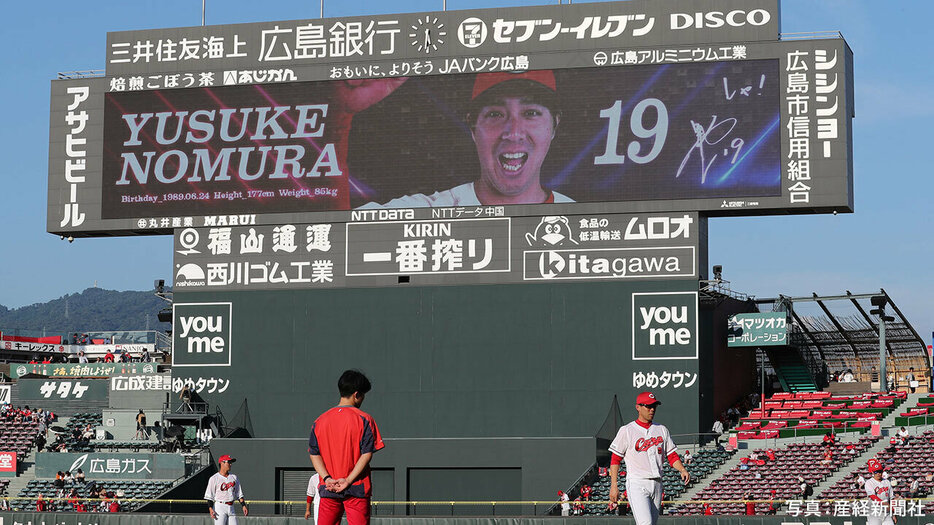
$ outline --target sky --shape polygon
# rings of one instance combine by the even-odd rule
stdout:
[[[931,166],[934,110],[934,49],[926,23],[934,14],[934,1],[912,0],[885,3],[860,0],[782,0],[782,32],[840,31],[854,52],[856,107],[854,131],[855,214],[723,218],[711,219],[709,227],[709,264],[721,264],[732,289],[760,297],[826,295],[874,292],[884,288],[929,345],[934,327],[934,279],[931,275],[934,178]],[[6,6],[6,25],[0,33],[0,66],[6,122],[0,128],[0,150],[2,154],[0,205],[0,241],[4,254],[0,263],[0,304],[12,308],[50,300],[94,286],[118,290],[148,290],[156,278],[172,281],[171,236],[63,240],[46,232],[50,81],[61,71],[104,69],[105,35],[109,31],[201,25],[201,3],[197,0],[138,0],[130,2],[78,2],[51,0],[44,2],[16,2]],[[207,0],[207,25],[312,18],[319,14],[318,1],[276,0],[272,2]],[[352,16],[441,10],[442,0],[332,0],[325,4],[325,17]],[[447,0],[448,10],[539,5],[545,2],[513,0]]]

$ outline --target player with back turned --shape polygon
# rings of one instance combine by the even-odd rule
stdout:
[[[346,512],[348,525],[364,525],[369,523],[370,515],[369,503],[372,492],[369,464],[373,453],[385,447],[373,417],[359,409],[372,386],[364,374],[356,370],[346,370],[337,382],[340,395],[339,404],[319,416],[312,426],[309,439],[309,456],[320,479],[318,490],[321,496],[318,512],[318,525],[338,525]]]
[[[608,450],[612,453],[610,472],[611,486],[609,496],[611,508],[615,507],[619,499],[618,475],[621,463],[625,460],[626,470],[626,489],[636,525],[653,525],[657,523],[662,501],[662,479],[665,460],[681,474],[682,481],[686,484],[690,481],[690,475],[678,456],[676,447],[671,438],[668,430],[665,426],[653,423],[657,407],[661,404],[652,392],[642,392],[637,396],[636,407],[638,416],[636,420],[620,428]]]

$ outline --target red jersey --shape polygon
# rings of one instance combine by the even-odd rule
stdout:
[[[309,439],[309,454],[321,456],[330,476],[337,479],[347,477],[363,454],[375,452],[385,447],[374,419],[368,414],[352,406],[337,406],[327,411],[317,418],[312,426]],[[372,491],[369,464],[354,483],[341,493],[334,493],[327,490],[323,479],[318,487],[322,497],[342,499],[346,497],[370,497]]]

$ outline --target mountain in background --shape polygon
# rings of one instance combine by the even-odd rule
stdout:
[[[80,293],[69,294],[45,303],[38,303],[13,309],[0,305],[0,331],[12,334],[17,330],[34,331],[44,331],[49,335],[63,335],[75,332],[141,330],[171,330],[171,324],[158,322],[157,313],[170,304],[157,297],[150,291],[117,291],[98,288],[89,288]],[[36,335],[31,333],[22,335]]]

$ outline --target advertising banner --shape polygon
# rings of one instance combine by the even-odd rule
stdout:
[[[605,48],[610,45],[633,47],[681,44],[777,40],[780,29],[779,0],[693,0],[689,8],[680,0],[634,0],[626,2],[612,2],[397,14],[329,19],[314,19],[200,27],[175,28],[107,33],[106,75],[141,75],[143,85],[162,80],[152,74],[192,71],[238,76],[285,78],[294,67],[318,68],[324,72],[374,61],[403,63],[462,58],[479,62],[491,56]],[[395,75],[388,66],[379,72]]]
[[[42,478],[54,478],[57,472],[74,471],[80,468],[84,471],[88,479],[177,479],[185,474],[184,456],[177,454],[143,453],[79,453],[41,452],[36,455],[36,476]]]
[[[11,364],[11,376],[15,378],[30,374],[35,374],[53,377],[96,377],[117,375],[150,374],[156,373],[158,366],[154,363],[84,363],[28,364]]]
[[[17,453],[10,451],[0,452],[0,477],[17,477]]]
[[[788,314],[784,312],[768,312],[764,313],[755,313],[737,314],[729,317],[727,343],[729,347],[745,347],[778,346],[786,345],[788,333],[790,327],[787,323]]]
[[[102,401],[107,399],[108,391],[108,380],[102,379],[57,379],[53,380],[37,379],[21,379],[17,381],[19,402],[27,402],[31,403],[36,400],[73,400]]]
[[[462,284],[589,280],[642,280],[655,278],[698,279],[699,239],[706,236],[706,221],[695,213],[519,217],[474,216],[476,210],[464,210],[463,217],[442,220],[370,221],[331,224],[222,227],[178,230],[175,239],[175,289],[243,290],[320,288],[443,284]],[[188,330],[180,325],[173,332],[176,339]]]
[[[0,347],[6,350],[14,350],[26,352],[47,353],[53,352],[73,355],[82,351],[91,356],[104,356],[108,351],[113,353],[126,351],[138,358],[146,349],[151,355],[155,350],[155,344],[151,343],[129,344],[73,345],[14,341],[4,340],[0,342]]]

